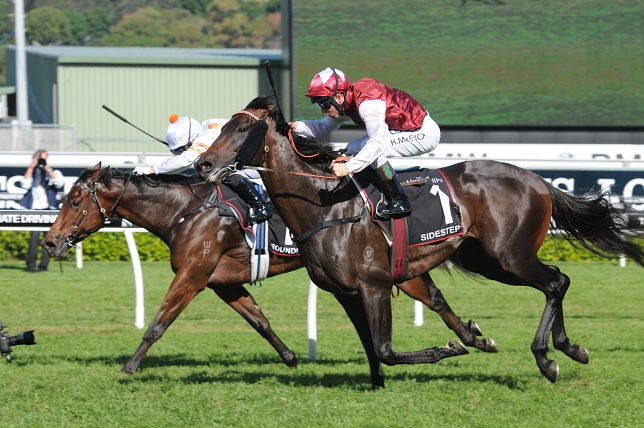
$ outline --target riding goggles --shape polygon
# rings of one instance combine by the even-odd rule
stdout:
[[[333,101],[334,101],[333,97],[318,97],[312,99],[312,102],[316,104],[323,110],[329,110],[333,105]]]

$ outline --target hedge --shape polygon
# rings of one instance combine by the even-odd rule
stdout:
[[[82,242],[83,259],[94,261],[131,261],[124,234],[120,233],[95,233]],[[25,260],[28,249],[28,242],[29,232],[22,232],[0,231],[0,261],[6,261]],[[170,261],[170,256],[169,248],[158,238],[151,233],[139,232],[133,234],[142,261]],[[76,248],[71,248],[67,257],[71,258],[75,257]]]
[[[102,261],[131,261],[124,235],[120,233],[96,233],[83,241],[83,260]],[[570,261],[598,261],[603,259],[591,253],[577,249],[560,236],[549,235],[539,251],[539,256],[543,262]],[[24,260],[27,254],[29,232],[22,232],[0,231],[0,261],[7,261]],[[158,238],[150,233],[134,233],[136,244],[142,261],[170,261],[169,248]],[[75,257],[75,249],[71,247],[69,257]]]

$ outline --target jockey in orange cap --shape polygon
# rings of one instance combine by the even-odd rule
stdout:
[[[181,172],[191,167],[196,160],[207,150],[220,134],[221,129],[228,119],[209,119],[200,124],[195,118],[183,117],[173,114],[170,118],[170,124],[167,130],[166,137],[168,144],[168,148],[174,156],[154,166],[148,166],[136,167],[132,173],[141,175],[152,174],[173,174]],[[240,197],[249,204],[252,209],[250,213],[250,220],[258,224],[272,217],[272,210],[269,204],[257,190],[249,179],[260,178],[256,170],[244,170],[246,171],[230,174],[221,181],[227,185]]]

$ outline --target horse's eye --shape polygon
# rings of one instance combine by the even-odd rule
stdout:
[[[71,206],[75,208],[79,207],[80,206],[80,202],[75,200],[71,202]]]
[[[249,127],[248,125],[244,124],[242,125],[241,125],[237,128],[237,132],[240,133],[244,133],[248,131]]]

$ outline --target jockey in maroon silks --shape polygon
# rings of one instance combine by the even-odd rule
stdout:
[[[312,78],[307,95],[327,116],[321,120],[307,120],[295,122],[291,125],[294,132],[328,143],[331,132],[338,129],[342,123],[349,120],[366,129],[368,134],[348,143],[346,153],[353,156],[345,163],[336,162],[331,165],[334,175],[341,177],[371,167],[375,172],[387,203],[377,214],[386,217],[399,217],[409,215],[412,208],[395,173],[388,160],[388,156],[415,156],[429,152],[435,149],[440,139],[440,128],[418,101],[405,92],[385,85],[371,78],[363,78],[351,84],[342,71],[327,67]]]

